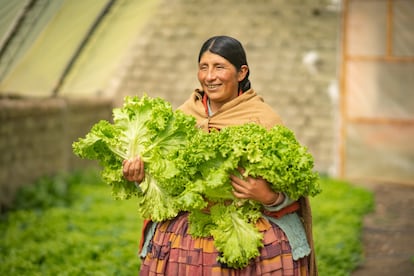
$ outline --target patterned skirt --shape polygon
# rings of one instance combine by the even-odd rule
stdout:
[[[291,248],[286,236],[282,230],[276,225],[263,218],[259,219],[256,225],[264,236],[264,246],[260,250],[260,255],[250,262],[248,266],[242,269],[235,269],[229,268],[216,261],[219,253],[214,246],[214,241],[211,237],[205,238],[193,238],[188,232],[188,214],[185,213],[172,220],[163,222],[158,224],[157,229],[149,247],[150,249],[147,255],[141,262],[140,276],[151,275],[172,275],[176,276],[187,275],[191,276],[196,275],[209,275],[207,276],[230,275],[250,276],[255,275],[293,275],[297,276],[302,275],[309,275],[308,266],[308,256],[295,261],[292,257]]]

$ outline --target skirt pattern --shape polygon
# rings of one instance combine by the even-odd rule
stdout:
[[[237,269],[229,268],[217,261],[219,254],[214,245],[214,241],[211,237],[203,238],[194,238],[188,232],[188,214],[185,213],[172,220],[166,221],[158,224],[155,234],[149,245],[149,252],[141,262],[140,276],[151,275],[172,275],[176,276],[187,275],[223,276],[227,275],[236,276],[269,275],[279,276],[284,276],[288,275],[297,276],[309,275],[308,268],[308,257],[302,258],[296,261],[292,259],[291,248],[284,232],[276,225],[263,218],[259,219],[256,225],[264,236],[264,246],[260,250],[260,255],[251,261],[249,265],[242,269]]]

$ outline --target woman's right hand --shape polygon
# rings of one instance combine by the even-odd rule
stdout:
[[[144,163],[140,157],[137,157],[131,160],[124,160],[123,163],[123,175],[128,181],[140,183],[142,182],[145,176]]]

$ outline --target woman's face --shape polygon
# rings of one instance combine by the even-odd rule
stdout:
[[[238,85],[239,81],[243,80],[247,73],[248,69],[247,65],[243,65],[239,71],[227,60],[219,55],[207,51],[202,54],[199,64],[198,78],[203,90],[209,98],[211,107],[213,112],[216,112],[222,105],[238,96]]]

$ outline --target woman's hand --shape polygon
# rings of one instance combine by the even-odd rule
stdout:
[[[123,163],[123,175],[128,181],[140,183],[142,182],[145,176],[144,163],[139,156],[134,159],[130,160],[124,160]]]
[[[236,198],[243,199],[250,199],[258,201],[265,205],[276,205],[280,204],[284,201],[284,197],[283,193],[276,192],[272,190],[268,182],[261,177],[255,178],[249,176],[243,179],[232,174],[230,177],[233,188],[233,194]],[[240,173],[243,174],[244,170],[239,168]]]

